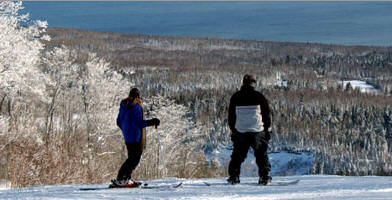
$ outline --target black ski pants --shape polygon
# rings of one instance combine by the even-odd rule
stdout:
[[[264,137],[264,132],[256,133],[237,133],[239,132],[231,134],[231,139],[233,143],[233,151],[231,156],[231,160],[229,164],[229,170],[228,170],[230,177],[239,177],[241,170],[241,165],[247,156],[248,151],[251,146],[254,151],[254,155],[256,159],[256,163],[258,167],[258,171],[259,177],[265,177],[269,176],[270,168],[271,168],[267,154],[268,144]]]
[[[131,179],[132,172],[136,167],[139,163],[141,158],[142,153],[141,146],[140,142],[136,142],[134,143],[126,143],[126,145],[128,153],[128,157],[126,161],[124,162],[119,171],[117,176],[117,180],[126,180]]]

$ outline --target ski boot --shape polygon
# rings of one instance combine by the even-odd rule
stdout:
[[[258,183],[260,185],[268,185],[270,182],[271,184],[272,178],[271,176],[263,176],[265,177],[260,177]]]
[[[131,179],[127,180],[119,180],[115,179],[110,181],[112,182],[109,186],[109,188],[131,188],[140,186],[141,184],[140,182],[136,182]]]
[[[238,176],[234,176],[236,177],[229,177],[227,180],[228,183],[233,185],[241,183],[240,182],[240,180]]]

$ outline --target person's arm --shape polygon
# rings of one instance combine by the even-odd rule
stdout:
[[[233,97],[233,95],[230,100],[229,107],[228,121],[230,130],[234,133],[238,131],[235,129],[236,117],[235,105]]]
[[[271,125],[270,109],[268,103],[267,99],[261,93],[261,100],[260,104],[261,108],[262,122],[263,120],[264,131],[270,132],[269,131],[269,129]]]
[[[140,126],[140,128],[144,128],[150,126],[159,126],[160,122],[160,120],[156,118],[154,118],[150,120],[143,120],[143,116],[142,109],[138,104],[138,107],[136,115],[136,118],[138,121],[137,125],[138,123]]]
[[[121,127],[121,123],[123,119],[124,111],[124,109],[122,107],[122,101],[120,104],[120,107],[116,121],[117,126],[121,129],[122,129]]]

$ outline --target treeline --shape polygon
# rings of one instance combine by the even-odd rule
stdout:
[[[180,38],[157,36],[102,33],[75,30],[52,29],[48,30],[53,40],[49,45],[54,46],[62,44],[79,49],[84,49],[96,52],[107,59],[117,68],[147,66],[189,69],[218,69],[224,71],[242,72],[244,68],[262,68],[265,75],[275,75],[275,71],[281,71],[290,81],[313,82],[310,86],[317,85],[315,81],[323,81],[325,85],[337,80],[356,79],[366,80],[378,86],[383,93],[391,94],[392,90],[391,66],[392,62],[392,47],[343,46],[305,43],[271,42],[209,38]]]

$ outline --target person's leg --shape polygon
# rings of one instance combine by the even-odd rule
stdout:
[[[254,153],[256,160],[256,164],[258,165],[260,181],[268,183],[271,179],[269,175],[271,167],[268,156],[267,152],[268,148],[268,142],[264,140],[263,133],[258,133],[256,134],[255,135],[254,142],[252,145],[253,150],[254,148]]]
[[[124,162],[119,171],[117,176],[117,180],[127,180],[131,179],[132,172],[136,167],[139,164],[142,153],[140,143],[126,143],[126,145],[128,153],[128,157],[126,161]]]
[[[247,156],[248,151],[250,146],[249,145],[246,137],[245,134],[239,133],[234,133],[231,138],[233,143],[233,151],[231,156],[231,160],[229,164],[229,170],[228,168],[229,176],[230,176],[228,181],[232,183],[232,184],[237,183],[239,183],[239,178],[241,170],[241,165]]]

